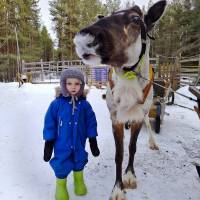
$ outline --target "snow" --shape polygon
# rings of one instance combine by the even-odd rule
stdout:
[[[55,180],[54,174],[48,163],[43,162],[43,148],[44,142],[42,138],[43,121],[44,115],[50,103],[54,97],[54,89],[57,84],[25,84],[19,89],[17,83],[0,83],[1,96],[0,101],[0,177],[0,200],[54,200]],[[196,113],[190,110],[182,108],[178,106],[166,106],[166,112],[170,115],[165,115],[160,134],[155,135],[160,151],[151,151],[148,146],[148,136],[145,125],[141,131],[138,140],[134,166],[137,178],[137,189],[133,190],[127,190],[126,196],[128,200],[136,199],[141,200],[200,200],[200,179],[192,162],[200,163],[200,121]],[[115,180],[115,164],[114,157],[115,151],[113,135],[112,134],[111,123],[105,101],[101,97],[106,91],[91,88],[88,98],[94,109],[98,120],[98,141],[101,154],[98,158],[93,158],[87,144],[87,149],[89,153],[89,161],[85,170],[85,178],[88,189],[88,194],[83,197],[76,197],[73,192],[73,182],[71,174],[68,179],[68,188],[71,200],[77,200],[102,200],[109,199]],[[176,95],[175,99],[176,103],[192,108],[195,103],[184,98],[182,96]],[[128,151],[129,131],[125,130],[125,152],[123,168],[127,167]],[[192,96],[187,87],[179,89],[179,92],[187,95]]]

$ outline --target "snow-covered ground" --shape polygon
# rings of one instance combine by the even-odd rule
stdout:
[[[0,200],[54,200],[55,177],[48,163],[43,162],[43,146],[44,142],[42,139],[43,119],[47,108],[54,97],[54,90],[55,84],[49,85],[44,84],[40,85],[25,84],[19,89],[17,83],[0,83],[0,90],[1,94],[0,101]],[[200,120],[195,112],[176,106],[168,106],[165,111],[170,115],[165,115],[160,134],[155,135],[160,148],[160,151],[153,151],[148,148],[148,135],[146,131],[146,127],[143,127],[138,140],[135,161],[135,171],[137,176],[138,186],[136,190],[127,190],[127,200],[200,200],[200,179],[192,162],[200,162]],[[68,189],[72,200],[108,200],[110,194],[115,180],[115,166],[114,157],[115,151],[114,142],[111,129],[111,123],[105,101],[100,97],[106,90],[99,90],[92,88],[87,98],[91,103],[96,113],[98,124],[98,141],[101,153],[99,157],[95,158],[89,153],[89,161],[85,170],[85,177],[89,193],[83,197],[76,197],[73,193],[73,184],[71,174],[68,179]],[[176,96],[176,103],[193,108],[194,103],[180,96]],[[187,87],[179,89],[179,92],[192,96],[188,91]],[[125,131],[125,146],[128,147],[129,131]],[[124,169],[127,162],[128,152],[125,148]]]

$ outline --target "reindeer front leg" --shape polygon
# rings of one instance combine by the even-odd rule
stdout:
[[[122,180],[122,169],[123,155],[124,151],[123,144],[123,139],[124,135],[123,124],[118,123],[112,125],[114,138],[115,140],[116,154],[115,154],[116,172],[116,179],[114,187],[111,195],[109,200],[123,200],[127,199],[125,197],[124,188]]]
[[[133,164],[134,162],[134,158],[136,151],[136,146],[137,140],[140,130],[142,126],[142,123],[134,123],[132,124],[131,125],[131,134],[129,146],[129,159],[127,167],[125,171],[125,173],[123,179],[124,188],[128,188],[133,189],[137,187],[136,178]]]

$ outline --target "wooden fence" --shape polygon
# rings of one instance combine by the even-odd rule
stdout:
[[[96,66],[92,66],[86,65],[80,60],[57,61],[44,62],[42,60],[39,62],[22,62],[22,66],[21,73],[27,75],[29,78],[31,73],[31,82],[34,83],[52,83],[59,82],[59,80],[60,74],[63,69],[72,68],[80,69],[81,70],[86,74],[87,78],[87,82],[91,84],[97,84],[102,81],[102,84],[106,84],[107,80],[106,72],[104,71],[109,67],[104,65]],[[100,73],[101,78],[100,76],[99,78],[99,73],[102,68],[103,72],[104,73]]]
[[[33,73],[38,73],[53,72],[57,72],[57,73],[69,67],[76,67],[78,66],[80,68],[85,67],[84,63],[80,60],[76,60],[60,61],[55,61],[43,62],[42,60],[39,62],[28,62],[22,61],[22,73],[32,72]]]
[[[189,85],[195,85],[200,84],[200,55],[190,58],[184,58],[180,59],[177,57],[173,57],[169,58],[169,57],[164,58],[158,55],[156,58],[150,58],[150,62],[154,69],[155,73],[155,79],[164,79],[170,81],[173,89],[177,89],[181,86],[188,84]],[[104,65],[96,66],[92,66],[86,65],[80,60],[57,61],[43,62],[42,60],[39,62],[22,62],[22,66],[21,73],[23,74],[27,74],[32,77],[32,82],[42,82],[46,79],[50,82],[58,81],[60,74],[60,72],[64,69],[73,67],[78,68],[84,71],[88,78],[88,82],[100,82],[100,79],[95,77],[95,71],[99,71],[92,69],[97,67],[100,68],[107,68],[109,67]],[[102,78],[104,84],[106,83],[107,77]],[[101,73],[104,74],[106,73]]]
[[[200,55],[197,56],[188,58],[184,58],[180,60],[180,66],[181,64],[180,71],[181,85],[196,85],[200,84]]]
[[[154,78],[160,79],[164,79],[170,81],[173,89],[176,89],[182,86],[187,85],[195,85],[195,86],[200,84],[200,55],[198,55],[193,57],[187,58],[170,57],[163,58],[158,56],[157,62],[155,70],[156,72],[156,77]]]

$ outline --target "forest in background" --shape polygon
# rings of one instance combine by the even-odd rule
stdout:
[[[56,34],[57,39],[55,43],[51,38],[46,27],[41,25],[40,12],[38,5],[39,0],[1,0],[0,3],[0,81],[13,81],[20,67],[22,60],[29,61],[38,61],[42,59],[43,61],[58,60],[66,60],[77,59],[74,49],[73,38],[77,31],[86,26],[96,21],[98,14],[107,15],[116,10],[120,9],[121,1],[119,0],[107,0],[104,4],[99,0],[50,0],[50,10],[53,28]],[[198,55],[200,54],[200,0],[171,0],[164,15],[151,34],[155,37],[155,41],[152,41],[151,46],[150,56],[155,57],[158,55],[169,57],[188,57]],[[130,3],[128,0],[123,8],[127,8],[133,6],[134,2]],[[141,8],[145,11],[154,3],[150,0],[147,8]]]

